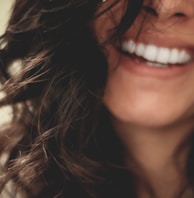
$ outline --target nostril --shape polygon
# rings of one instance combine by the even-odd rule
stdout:
[[[158,16],[158,15],[157,11],[153,8],[149,6],[143,6],[143,8],[145,11],[145,12],[154,16]]]
[[[176,13],[175,12],[174,16],[179,17],[185,17],[185,14],[184,14],[180,12]]]

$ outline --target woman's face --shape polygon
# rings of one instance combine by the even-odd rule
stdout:
[[[131,27],[122,37],[121,50],[118,50],[116,46],[118,46],[116,41],[105,45],[104,53],[107,58],[108,64],[108,75],[104,98],[104,103],[116,120],[122,123],[127,123],[143,127],[166,127],[179,123],[191,121],[194,114],[194,63],[193,59],[194,55],[194,0],[154,0],[151,6],[148,1],[144,1],[142,8],[137,18]],[[126,0],[120,0],[112,9],[101,16],[94,22],[94,28],[100,44],[108,38],[111,30],[119,22],[126,7]],[[105,0],[99,9],[99,11],[111,4],[114,0]]]

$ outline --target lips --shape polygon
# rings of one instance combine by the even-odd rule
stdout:
[[[147,61],[147,65],[149,66],[156,67],[165,67],[165,68],[171,65],[184,65],[192,61],[194,59],[193,58],[189,52],[188,53],[186,49],[170,48],[164,47],[159,47],[155,45],[151,44],[145,44],[140,42],[136,43],[135,41],[131,40],[125,40],[122,44],[122,51],[126,53],[131,55],[132,54],[138,57],[143,58]]]

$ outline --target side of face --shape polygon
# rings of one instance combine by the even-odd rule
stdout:
[[[154,66],[150,67],[150,61],[143,57],[136,54],[130,55],[128,51],[125,54],[116,48],[116,41],[105,45],[104,53],[107,59],[108,65],[108,74],[104,97],[104,103],[115,120],[119,123],[126,123],[130,125],[134,125],[151,128],[156,128],[167,127],[182,122],[191,122],[194,115],[194,64],[193,60],[179,64],[178,62],[171,64],[167,63],[155,64],[159,61],[153,61]],[[161,0],[157,2],[161,10],[157,10],[158,16],[153,15],[144,10],[143,7],[134,23],[123,36],[121,39],[123,45],[131,40],[135,41],[135,45],[143,44],[144,48],[151,45],[160,50],[161,48],[168,49],[168,52],[176,49],[180,52],[184,51],[193,57],[194,49],[194,3],[190,1],[180,0]],[[107,39],[110,31],[120,20],[124,12],[126,3],[125,0],[122,0],[109,11],[101,16],[94,22],[93,27],[98,40],[100,44]],[[156,56],[155,50],[151,56]],[[136,37],[141,27],[140,34]],[[167,57],[164,54],[164,59]]]

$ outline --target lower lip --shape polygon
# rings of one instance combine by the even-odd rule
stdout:
[[[194,63],[193,62],[185,64],[185,65],[178,66],[176,65],[172,65],[168,67],[164,68],[160,67],[155,67],[149,66],[145,63],[147,62],[140,62],[136,60],[134,60],[125,55],[123,55],[122,58],[122,63],[121,65],[130,72],[134,73],[137,75],[141,75],[141,76],[157,78],[162,79],[170,79],[178,76],[183,75],[187,72],[191,70],[190,69],[194,67]]]

